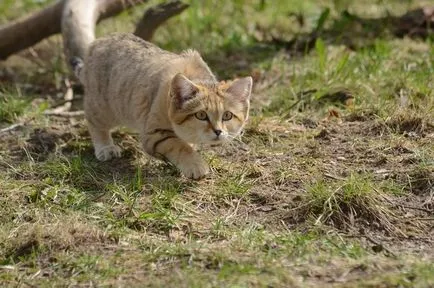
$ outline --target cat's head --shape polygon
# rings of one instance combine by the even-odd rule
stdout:
[[[169,116],[174,130],[178,137],[189,143],[198,144],[221,144],[232,139],[240,133],[248,118],[252,85],[252,78],[248,77],[235,80],[229,83],[223,82],[217,83],[193,82],[181,74],[176,74],[171,81],[170,96],[170,103]]]

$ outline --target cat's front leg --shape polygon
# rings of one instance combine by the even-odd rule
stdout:
[[[106,128],[99,128],[95,126],[88,120],[88,127],[89,131],[94,147],[95,155],[98,160],[103,161],[107,161],[113,158],[117,158],[121,157],[121,148],[113,143],[113,140],[111,136],[110,129]]]
[[[178,161],[176,165],[186,177],[194,179],[200,179],[206,176],[210,172],[209,166],[202,158],[198,152],[192,150],[192,152],[188,154],[184,154]],[[174,163],[173,161],[170,162]]]
[[[189,144],[177,137],[173,131],[164,129],[156,129],[143,135],[142,136],[142,143],[146,152],[151,155],[161,159],[167,160],[175,165],[186,177],[194,179],[200,179],[210,172],[209,166],[202,158],[199,153],[194,150]]]

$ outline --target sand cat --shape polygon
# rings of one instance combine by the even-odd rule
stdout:
[[[118,34],[113,36],[98,39],[91,44],[83,61],[76,57],[72,62],[75,72],[85,88],[84,107],[89,130],[97,159],[104,161],[121,156],[121,149],[113,143],[110,130],[120,125],[129,127],[138,131],[144,150],[151,155],[172,162],[185,176],[195,179],[203,178],[209,171],[208,165],[194,149],[195,144],[222,144],[232,139],[240,133],[248,117],[252,80],[251,76],[229,82],[219,82],[196,50],[188,50],[178,55],[164,50],[131,34]]]

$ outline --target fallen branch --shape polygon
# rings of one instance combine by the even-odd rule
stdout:
[[[0,51],[0,59],[5,59],[9,56],[33,45],[50,36],[61,32],[61,20],[66,0],[61,0],[36,13],[24,17],[0,27]],[[102,20],[118,14],[124,10],[148,1],[146,0],[131,0],[127,1],[119,0],[96,0],[98,4],[98,22]]]
[[[83,110],[75,111],[64,111],[58,112],[51,110],[49,110],[44,112],[44,115],[49,116],[53,116],[69,118],[76,117],[80,117],[84,116],[84,112]]]
[[[34,45],[44,39],[50,36],[61,32],[64,30],[68,31],[69,36],[76,35],[70,39],[64,40],[67,45],[69,53],[82,57],[87,44],[94,39],[94,29],[96,24],[102,20],[117,15],[123,11],[138,5],[148,2],[148,0],[60,0],[42,10],[9,23],[0,27],[0,59],[6,59],[11,55]],[[168,3],[159,5],[147,11],[136,30],[137,35],[148,41],[158,27],[158,26],[171,17],[178,14],[189,6],[179,1],[173,1]],[[65,25],[68,20],[70,24]],[[166,12],[161,9],[168,9]]]

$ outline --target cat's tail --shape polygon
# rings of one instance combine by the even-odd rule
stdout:
[[[82,59],[76,56],[75,56],[70,59],[70,64],[72,68],[74,73],[79,80],[83,85],[84,81],[84,63]]]

